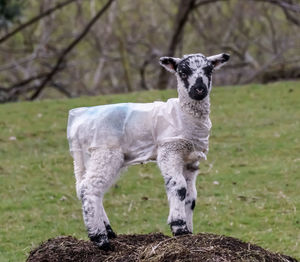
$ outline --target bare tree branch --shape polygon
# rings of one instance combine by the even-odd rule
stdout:
[[[51,86],[66,96],[66,97],[71,98],[72,96],[72,94],[60,83],[52,81],[50,84],[51,84]]]
[[[7,63],[9,64],[5,64],[1,66],[0,67],[0,72],[3,71],[9,70],[14,68],[18,66],[16,65],[20,65],[28,63],[28,62],[33,60],[37,58],[36,54],[31,54],[27,57],[23,58],[18,61],[14,61]]]
[[[224,1],[230,1],[228,0],[203,0],[199,2],[194,5],[194,8],[198,8],[200,6],[213,3],[215,2]]]
[[[24,93],[29,92],[35,89],[35,86],[33,85],[29,85],[31,82],[45,78],[47,75],[47,73],[42,73],[37,75],[36,75],[28,78],[11,86],[10,88],[0,87],[0,103],[10,102],[15,101],[17,101],[19,95]]]
[[[298,26],[300,26],[300,20],[299,20],[289,12],[285,9],[283,9],[283,13],[284,12],[287,19],[291,22],[297,25]]]
[[[74,40],[62,53],[56,63],[56,64],[52,70],[39,86],[29,100],[33,100],[37,98],[46,85],[52,78],[55,74],[56,74],[68,53],[82,40],[96,22],[103,14],[115,0],[108,0],[106,4],[103,7],[90,21],[81,33]]]
[[[295,4],[291,2],[284,0],[250,0],[252,1],[261,2],[265,2],[279,6],[287,10],[294,12],[300,12],[300,6],[299,4]]]
[[[26,79],[22,80],[22,81],[12,85],[11,87],[7,88],[1,87],[2,89],[7,91],[7,92],[13,89],[22,87],[22,86],[26,85],[35,80],[43,78],[47,76],[47,73],[42,73],[35,76],[32,76]]]
[[[66,1],[58,4],[54,7],[49,9],[35,17],[26,22],[27,23],[22,24],[15,29],[10,32],[4,36],[0,38],[0,43],[4,42],[5,41],[20,31],[29,26],[35,23],[44,17],[49,15],[55,11],[77,0],[68,0]]]
[[[296,4],[291,1],[285,0],[251,0],[249,1],[262,2],[269,3],[281,7],[287,19],[288,20],[294,24],[298,26],[300,26],[300,20],[295,16],[290,13],[290,12],[297,13],[297,14],[299,18],[300,12],[300,4]]]

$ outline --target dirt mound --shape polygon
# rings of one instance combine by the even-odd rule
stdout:
[[[62,236],[48,240],[31,252],[27,260],[28,262],[37,261],[49,262],[64,261],[112,261],[116,262],[135,261],[149,261],[153,262],[164,261],[231,261],[247,261],[256,262],[260,261],[271,262],[297,262],[297,260],[287,256],[270,252],[258,246],[243,242],[234,238],[209,234],[189,235],[171,238],[159,233],[144,235],[119,235],[116,239],[112,239],[111,242],[115,251],[103,251],[98,249],[94,244],[89,241],[79,240],[70,236]]]

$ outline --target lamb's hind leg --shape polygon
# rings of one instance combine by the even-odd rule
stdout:
[[[108,238],[116,235],[113,233],[102,203],[104,194],[119,176],[120,171],[124,161],[123,155],[120,149],[114,149],[102,148],[100,149],[96,149],[92,151],[90,161],[85,175],[80,188],[84,221],[88,232],[89,238],[102,249],[110,249]]]

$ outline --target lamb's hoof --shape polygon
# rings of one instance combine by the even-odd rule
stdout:
[[[188,229],[185,221],[181,220],[178,220],[171,222],[170,225],[173,236],[177,236],[189,234],[192,234]]]
[[[112,239],[117,237],[116,233],[113,231],[110,225],[106,225],[106,228],[108,239]]]
[[[111,247],[110,241],[109,243],[108,236],[105,234],[97,234],[99,235],[91,236],[90,235],[90,240],[100,249],[106,251],[113,251],[114,249],[112,245]]]
[[[181,228],[183,229],[179,229],[175,232],[173,232],[173,236],[178,236],[182,235],[193,234],[186,228]]]
[[[104,251],[114,251],[114,247],[108,242],[102,243],[94,242],[98,247],[100,249]]]

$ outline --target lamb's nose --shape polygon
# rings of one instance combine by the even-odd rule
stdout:
[[[202,90],[206,89],[206,86],[203,82],[202,78],[198,78],[193,86],[195,89],[196,87],[197,92],[202,92]]]
[[[202,78],[198,78],[195,83],[190,89],[189,92],[189,96],[193,99],[197,100],[201,100],[207,96],[208,92],[208,90],[205,84],[203,83]]]

